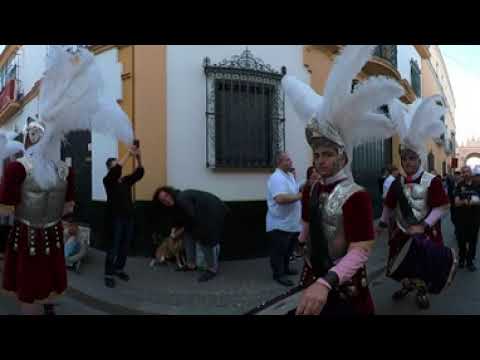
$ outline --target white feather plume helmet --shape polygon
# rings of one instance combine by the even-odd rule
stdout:
[[[404,95],[404,91],[400,84],[394,80],[384,77],[372,77],[360,83],[352,94],[352,82],[372,56],[377,45],[347,45],[335,60],[326,83],[323,97],[318,95],[310,86],[290,76],[285,76],[282,80],[283,89],[292,104],[297,115],[305,124],[307,128],[307,140],[313,148],[313,138],[324,137],[336,144],[347,153],[348,160],[347,169],[350,168],[354,147],[370,141],[388,138],[395,134],[395,123],[377,109]]]
[[[34,157],[34,161],[43,165],[35,167],[34,176],[42,189],[47,189],[52,186],[56,178],[54,162],[60,159],[60,144],[68,133],[80,130],[89,130],[111,136],[127,144],[131,144],[133,140],[133,131],[130,120],[126,114],[120,107],[114,98],[106,94],[102,77],[94,56],[90,51],[81,47],[75,52],[68,51],[66,47],[56,45],[51,47],[47,59],[46,70],[41,82],[39,94],[39,111],[40,119],[45,125],[45,133],[41,140],[27,150],[27,155]]]
[[[431,139],[440,137],[445,131],[445,127],[441,119],[447,109],[441,105],[443,99],[438,95],[434,96],[418,99],[412,104],[408,106],[401,103],[397,100],[392,101],[389,105],[390,112],[400,138],[401,146],[401,150],[408,149],[414,152],[421,157],[424,162],[427,154],[427,141]]]

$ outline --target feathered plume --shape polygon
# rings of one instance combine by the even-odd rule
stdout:
[[[73,53],[69,52],[62,46],[52,46],[47,61],[46,71],[41,83],[39,97],[39,112],[40,118],[46,126],[45,134],[39,142],[28,149],[27,153],[35,157],[37,161],[44,163],[44,171],[39,170],[36,177],[42,188],[47,188],[54,180],[54,165],[50,163],[58,160],[59,146],[67,134],[73,131],[84,130],[89,130],[111,135],[128,144],[133,142],[133,130],[127,115],[123,111],[114,99],[106,95],[101,74],[96,64],[94,55],[86,49],[82,48]]]
[[[106,96],[104,89],[104,85],[101,74],[95,62],[94,54],[81,47],[74,55],[60,46],[53,46],[51,54],[48,58],[47,65],[47,70],[41,84],[39,98],[39,108],[41,119],[49,128],[54,128],[55,133],[63,135],[76,130],[91,130],[106,134],[110,134],[126,143],[131,143],[133,139],[133,131],[128,117],[113,98]]]
[[[373,77],[358,86],[354,93],[344,97],[341,108],[339,108],[335,115],[335,125],[347,136],[352,135],[359,143],[371,140],[375,140],[375,136],[367,136],[375,134],[374,126],[387,127],[393,131],[394,127],[394,123],[384,115],[378,116],[378,109],[382,106],[389,103],[392,99],[399,98],[404,92],[403,88],[395,81],[384,77]],[[363,114],[368,114],[371,113],[377,113],[374,119],[374,123],[365,120]],[[362,130],[365,128],[367,132],[364,139]]]
[[[438,95],[416,100],[406,111],[400,109],[399,105],[395,103],[390,104],[390,108],[392,112],[392,118],[395,122],[403,145],[423,157],[426,155],[426,144],[428,139],[440,137],[444,132],[445,128],[440,118],[445,114],[446,108],[436,103],[442,100]]]
[[[288,97],[296,113],[300,120],[307,124],[314,118],[315,114],[323,104],[323,98],[314,91],[311,87],[295,78],[287,75],[282,80],[282,86],[286,96]]]
[[[8,132],[0,131],[0,160],[3,160],[17,153],[24,151],[24,145],[20,142],[13,140],[19,135],[14,132]]]
[[[346,45],[341,51],[341,53],[337,56],[331,69],[325,87],[324,96],[328,105],[325,109],[327,113],[333,113],[337,111],[341,108],[343,99],[351,93],[352,82],[357,76],[371,57],[377,45]]]

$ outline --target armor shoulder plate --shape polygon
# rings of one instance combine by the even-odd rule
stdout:
[[[424,172],[422,176],[421,183],[425,185],[427,187],[429,187],[432,181],[436,176],[430,173],[426,172]]]

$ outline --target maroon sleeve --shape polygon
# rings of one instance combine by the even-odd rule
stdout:
[[[389,191],[388,189],[387,195],[385,199],[384,204],[385,206],[391,209],[395,209],[397,205],[397,197],[396,193],[394,189],[394,186],[390,186]]]
[[[21,190],[22,184],[26,177],[26,172],[24,167],[19,161],[15,161],[8,164],[5,170],[0,188],[0,203],[11,206],[20,203],[21,199]]]
[[[302,206],[302,219],[305,223],[310,221],[309,215],[310,211],[309,207],[310,193],[311,188],[308,184],[303,187],[302,194],[302,202],[301,200]]]
[[[67,179],[67,190],[66,197],[65,201],[67,202],[74,201],[75,199],[75,189],[74,176],[74,172],[72,167],[69,168],[69,173]]]
[[[443,206],[449,204],[449,200],[447,195],[443,187],[443,185],[439,177],[435,177],[431,182],[428,191],[428,205],[432,208]]]
[[[374,240],[373,211],[370,195],[365,191],[359,191],[351,196],[345,203],[343,206],[343,217],[345,237],[347,243],[367,241]]]

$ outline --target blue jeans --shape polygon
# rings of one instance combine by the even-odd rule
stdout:
[[[69,257],[73,256],[79,252],[81,248],[81,245],[79,241],[75,239],[76,240],[71,241],[67,241],[65,244],[64,249],[65,258],[69,258]]]
[[[220,246],[218,245],[211,247],[198,243],[199,247],[203,254],[208,270],[209,270],[217,274],[219,266],[219,250]],[[191,234],[184,232],[184,248],[185,248],[187,264],[190,266],[196,264],[196,243]]]
[[[125,268],[129,248],[134,235],[134,222],[132,218],[117,217],[113,219],[112,228],[112,234],[113,244],[107,252],[105,267],[105,275],[110,276],[117,272],[121,272]]]

